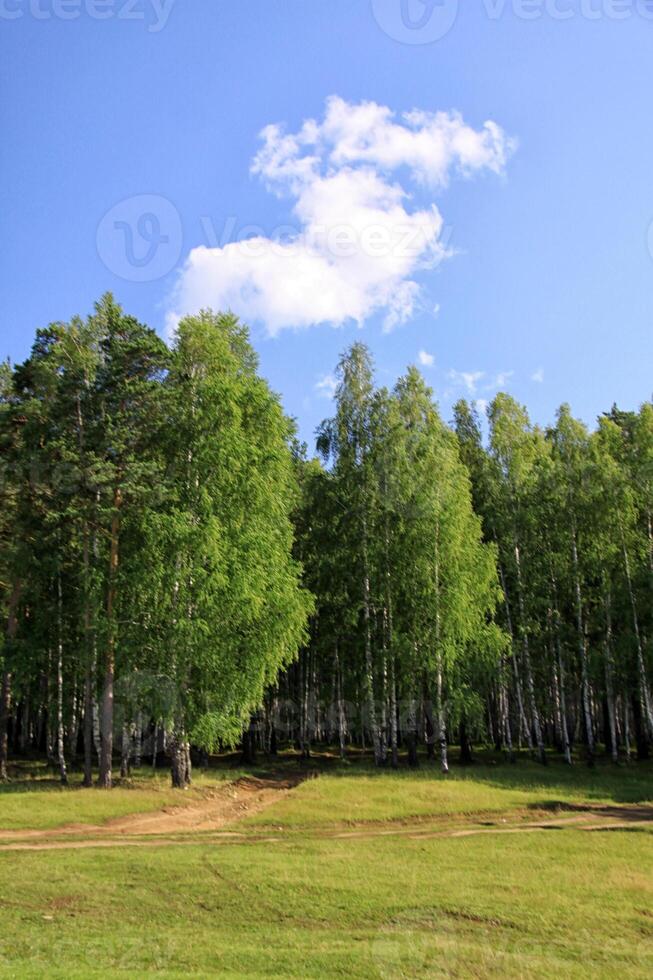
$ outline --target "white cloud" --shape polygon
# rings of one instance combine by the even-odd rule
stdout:
[[[421,365],[428,367],[433,366],[434,362],[434,355],[429,353],[424,350],[420,350],[418,354],[418,358]]]
[[[543,368],[538,368],[531,376],[531,381],[538,383],[544,383],[544,372]]]
[[[433,315],[436,319],[438,317],[441,311],[441,307],[440,303],[436,303],[434,307],[433,308]]]
[[[493,390],[499,390],[505,388],[514,374],[514,371],[509,371],[499,372],[495,377],[493,381],[487,385],[486,390],[490,391]]]
[[[475,393],[478,383],[485,377],[485,372],[480,371],[468,372],[452,370],[449,371],[449,377],[456,385],[463,386],[469,394]]]
[[[453,383],[455,388],[464,388],[468,396],[474,396],[479,390],[483,392],[495,392],[506,388],[515,371],[503,371],[489,377],[486,371],[458,371],[453,369],[448,372],[448,377]],[[477,398],[475,403],[480,412],[484,412],[488,403],[485,398]]]
[[[323,397],[330,399],[334,398],[338,383],[337,380],[333,374],[326,374],[321,379],[316,382],[315,387],[316,391]]]
[[[351,104],[338,97],[329,98],[322,121],[306,120],[297,133],[287,133],[278,125],[267,126],[261,133],[262,145],[250,168],[273,193],[290,200],[297,229],[283,240],[263,234],[221,247],[198,246],[190,252],[171,298],[170,323],[174,324],[180,315],[206,307],[230,309],[247,319],[264,323],[270,335],[286,327],[304,327],[320,323],[339,325],[351,320],[361,324],[374,313],[382,313],[387,331],[409,319],[418,305],[420,289],[415,276],[451,255],[442,215],[432,199],[435,191],[446,186],[452,175],[467,177],[485,170],[500,174],[515,145],[493,121],[476,130],[467,125],[458,113],[411,111],[398,119],[389,108],[372,103]],[[420,208],[412,204],[416,192],[426,201]]]
[[[481,398],[475,400],[474,404],[476,409],[481,415],[485,415],[488,407],[488,400]]]
[[[447,184],[452,168],[465,176],[485,167],[500,174],[514,145],[494,122],[487,122],[479,132],[465,124],[459,113],[415,111],[403,114],[403,122],[397,122],[390,108],[370,102],[352,105],[337,97],[331,97],[327,102],[327,110],[321,132],[331,146],[330,159],[336,164],[366,162],[390,171],[402,166],[409,167],[414,177],[435,186]],[[311,120],[303,139],[313,144],[314,124]]]

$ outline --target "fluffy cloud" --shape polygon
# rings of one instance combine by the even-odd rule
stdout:
[[[418,304],[420,291],[415,275],[435,266],[451,254],[441,214],[432,196],[447,185],[452,176],[469,177],[480,171],[502,172],[515,145],[493,121],[476,130],[466,124],[458,113],[411,111],[398,119],[389,108],[372,103],[351,104],[338,97],[328,98],[323,120],[306,120],[297,133],[289,134],[277,125],[267,126],[261,133],[262,144],[250,168],[272,193],[291,200],[296,229],[284,238],[261,235],[220,247],[199,246],[190,252],[171,298],[171,324],[181,315],[208,306],[218,309],[229,308],[246,319],[263,323],[271,335],[286,327],[304,327],[325,322],[337,326],[351,320],[361,324],[374,313],[381,313],[386,332],[409,319]],[[415,194],[426,203],[416,208],[413,203]]]
[[[429,367],[433,366],[434,362],[434,355],[429,353],[424,350],[420,350],[418,354],[419,363],[424,366]]]

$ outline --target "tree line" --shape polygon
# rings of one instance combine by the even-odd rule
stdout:
[[[608,411],[592,433],[563,404],[552,427],[533,426],[525,409],[506,393],[499,393],[487,409],[487,439],[475,407],[462,400],[455,405],[450,425],[443,421],[421,374],[412,367],[391,391],[375,388],[369,352],[358,343],[340,360],[335,417],[321,425],[317,443],[327,467],[312,462],[304,468],[297,546],[306,584],[317,599],[308,643],[284,679],[304,702],[306,752],[312,737],[338,740],[344,753],[347,739],[370,744],[378,764],[396,764],[400,742],[416,764],[419,743],[448,770],[448,745],[458,739],[462,761],[471,761],[472,741],[490,742],[511,761],[521,747],[545,764],[552,749],[570,763],[576,746],[592,766],[599,747],[613,759],[648,758],[653,734],[651,687],[653,616],[653,403],[647,402],[636,412]],[[327,702],[334,706],[328,718],[319,707]]]
[[[126,314],[106,295],[89,318],[39,330],[29,359],[11,371],[4,366],[0,395],[0,454],[2,461],[2,552],[0,572],[4,624],[2,698],[0,713],[0,775],[6,775],[9,726],[19,749],[43,749],[66,782],[66,760],[82,749],[85,784],[90,785],[96,756],[99,786],[110,787],[115,753],[119,752],[124,774],[145,728],[152,722],[164,735],[176,787],[190,782],[190,743],[209,749],[238,738],[246,718],[303,641],[312,599],[301,583],[301,569],[292,554],[296,477],[290,443],[294,429],[258,372],[256,357],[236,318],[203,313],[180,324],[172,350],[151,330]]]
[[[241,742],[248,758],[258,746],[271,755],[287,739],[307,756],[316,742],[332,746],[344,756],[353,745],[369,750],[377,765],[418,764],[421,748],[448,772],[450,744],[459,742],[461,761],[471,761],[473,743],[491,743],[512,762],[523,748],[545,764],[553,751],[570,763],[577,747],[591,765],[601,750],[614,761],[648,757],[653,735],[651,683],[653,623],[653,403],[629,413],[612,408],[591,432],[562,405],[553,426],[541,430],[513,398],[500,392],[487,410],[487,439],[474,405],[459,401],[450,424],[443,420],[423,376],[412,366],[391,390],[376,387],[369,350],[354,344],[340,359],[333,415],[318,428],[315,457],[310,457],[259,370],[246,330],[234,316],[205,312],[181,321],[171,348],[106,295],[90,317],[39,329],[28,360],[0,372],[0,610],[2,617],[0,728],[0,778],[6,778],[9,753],[44,753],[66,783],[69,763],[82,764],[85,784],[112,785],[112,771],[166,755],[175,787],[191,781],[191,757]]]

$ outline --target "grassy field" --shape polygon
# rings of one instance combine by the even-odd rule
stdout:
[[[653,823],[589,830],[573,825],[534,831],[524,825],[539,817],[583,813],[579,807],[626,806],[631,816],[653,800],[653,767],[568,771],[556,764],[545,770],[525,762],[515,766],[483,764],[442,777],[432,769],[377,774],[362,766],[319,765],[320,778],[307,780],[266,809],[231,826],[240,836],[183,835],[165,844],[152,837],[143,846],[0,852],[0,975],[26,977],[140,976],[154,971],[165,977],[224,975],[236,977],[651,977],[653,964]],[[107,795],[95,790],[54,790],[45,783],[0,789],[0,842],[3,829],[51,827],[64,822],[87,823],[180,801],[151,777]],[[201,776],[199,789],[180,798],[195,807],[208,787],[219,787],[233,771],[219,768]],[[297,770],[297,762],[279,762],[286,771]]]
[[[43,764],[34,763],[14,768],[11,781],[0,787],[0,830],[25,828],[42,829],[53,828],[68,822],[83,822],[93,824],[135,813],[145,813],[180,803],[180,794],[171,789],[169,772],[140,770],[137,778],[117,781],[110,793],[96,789],[82,790],[82,776],[78,773],[69,775],[70,786],[64,788]],[[201,797],[205,791],[240,775],[236,770],[222,768],[197,773],[192,789],[183,794],[182,801],[191,802]]]

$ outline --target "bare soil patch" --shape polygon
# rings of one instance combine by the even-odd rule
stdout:
[[[184,806],[166,807],[160,811],[117,818],[101,825],[71,824],[48,830],[0,831],[0,851],[26,851],[134,846],[139,847],[229,844],[237,842],[258,843],[287,843],[302,831],[279,829],[275,834],[250,832],[246,835],[232,828],[237,822],[276,803],[313,773],[285,774],[260,778],[249,776],[211,792],[203,799]],[[426,827],[423,818],[397,824],[362,826],[351,829],[317,830],[314,835],[320,839],[367,840],[379,837],[402,837],[409,840],[529,833],[568,829],[583,831],[648,830],[653,827],[653,805],[557,804],[553,803],[540,808],[545,814],[555,810],[556,816],[525,820],[523,811],[496,815],[493,821],[469,820],[465,823],[441,821]]]
[[[0,830],[0,849],[4,848],[4,842],[34,842],[61,841],[67,837],[80,837],[93,838],[93,842],[106,838],[114,839],[218,830],[230,823],[260,811],[276,802],[307,777],[304,773],[260,778],[248,776],[208,793],[205,798],[186,805],[168,806],[159,811],[128,815],[110,820],[103,824],[73,823],[45,830]],[[69,846],[74,843],[81,846],[91,841],[69,841]]]

